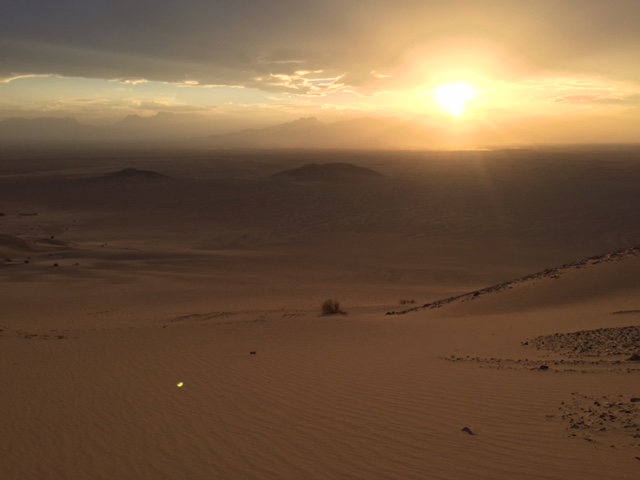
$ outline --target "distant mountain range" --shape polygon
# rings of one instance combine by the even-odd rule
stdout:
[[[405,148],[410,149],[429,148],[429,135],[417,125],[392,119],[362,118],[352,119],[331,123],[323,123],[313,116],[274,126],[258,129],[248,129],[223,135],[213,135],[208,137],[207,145],[234,148],[240,147],[261,148],[333,148],[390,149]]]
[[[71,118],[8,119],[0,122],[0,141],[8,143],[60,143],[81,144],[123,142],[183,142],[190,145],[214,148],[271,148],[276,149],[299,148],[350,149],[425,149],[441,147],[440,136],[436,130],[427,129],[416,122],[408,122],[390,118],[358,118],[329,123],[324,123],[314,117],[301,118],[291,122],[263,128],[247,129],[224,134],[208,134],[207,125],[202,116],[185,114],[160,113],[151,117],[130,116],[110,125],[96,126],[81,123]]]
[[[135,142],[140,141],[176,141],[203,137],[208,134],[206,122],[202,116],[186,114],[176,114],[163,112],[150,117],[142,117],[135,114],[109,125],[97,126],[82,123],[72,118],[44,117],[31,119],[15,118],[0,121],[0,141],[17,142],[76,143],[87,143],[121,141]]]
[[[45,117],[41,118],[31,119],[14,118],[5,120],[0,123],[0,140],[5,141],[29,141],[52,142],[56,141],[63,142],[77,141],[83,139],[97,139],[99,132],[99,127],[79,123],[77,120],[70,118],[54,118]]]

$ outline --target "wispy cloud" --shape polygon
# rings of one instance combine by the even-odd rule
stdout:
[[[472,106],[476,117],[488,121],[507,111],[512,116],[557,116],[594,113],[607,115],[635,108],[640,102],[640,64],[638,60],[640,2],[624,0],[506,2],[502,0],[479,0],[474,2],[429,0],[308,1],[304,0],[185,0],[178,2],[151,0],[97,2],[34,0],[21,0],[3,13],[0,41],[0,91],[5,111],[44,112],[101,117],[208,109],[238,116],[268,118],[326,113],[428,116],[433,108],[423,95],[443,83],[463,80],[475,84],[480,92]]]
[[[149,80],[140,78],[136,78],[130,79],[118,78],[120,79],[113,79],[109,81],[113,81],[118,82],[125,84],[134,85],[140,85],[149,83]]]
[[[582,104],[597,104],[620,105],[635,105],[640,104],[640,94],[636,93],[625,94],[617,93],[612,93],[610,94],[582,94],[560,96],[553,99],[554,102],[562,102]]]
[[[637,21],[640,16],[640,3],[624,0],[581,0],[579,17],[575,16],[575,2],[539,0],[533,5],[528,2],[513,2],[506,8],[504,1],[498,0],[459,3],[424,0],[345,2],[338,0],[311,2],[296,0],[239,0],[232,2],[205,0],[184,0],[179,4],[149,0],[130,2],[93,2],[21,0],[20,6],[6,11],[3,19],[0,76],[5,80],[21,75],[57,74],[74,77],[180,82],[195,81],[202,85],[253,85],[253,78],[292,75],[297,71],[325,70],[330,75],[354,79],[350,86],[359,87],[374,79],[394,75],[408,53],[430,46],[440,53],[439,66],[451,56],[446,49],[450,37],[463,36],[471,43],[479,41],[500,46],[521,62],[534,68],[565,69],[578,64],[583,71],[602,71],[602,59],[608,52],[628,59],[619,70],[608,64],[609,71],[640,81],[640,66],[635,58],[640,37]],[[277,86],[306,93],[305,87],[295,80],[279,82]],[[263,82],[264,89],[271,90],[274,82]]]
[[[28,79],[35,78],[44,78],[57,77],[57,75],[49,74],[26,74],[22,75],[17,75],[6,77],[0,77],[0,83],[4,84],[8,84],[15,81]]]
[[[340,90],[344,88],[345,84],[341,82],[341,76],[326,76],[322,70],[315,71],[303,70],[297,70],[291,74],[279,73],[273,73],[263,76],[255,77],[253,82],[249,86],[274,92],[278,92],[292,94],[302,97],[321,97]]]

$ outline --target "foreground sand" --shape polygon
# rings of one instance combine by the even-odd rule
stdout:
[[[452,169],[434,160],[421,177],[413,159],[385,161],[377,157],[364,162],[392,178],[381,183],[322,184],[264,182],[261,178],[305,159],[242,161],[241,167],[189,158],[181,166],[169,160],[136,159],[136,164],[173,176],[173,180],[96,181],[96,177],[130,164],[132,159],[119,157],[94,164],[36,161],[1,177],[0,253],[5,260],[0,271],[2,306],[0,349],[2,479],[346,478],[379,479],[568,479],[638,478],[640,463],[640,377],[640,362],[629,361],[628,329],[586,334],[590,348],[575,349],[575,337],[538,337],[544,335],[640,325],[640,254],[633,246],[640,242],[637,219],[638,165],[620,161],[603,182],[602,163],[527,163],[506,168],[502,158],[459,158]],[[321,317],[318,309],[324,298],[338,298],[349,315]],[[402,315],[385,315],[469,293],[437,308],[419,308]],[[623,350],[596,348],[605,341],[623,344]],[[620,254],[594,258],[626,247]]]

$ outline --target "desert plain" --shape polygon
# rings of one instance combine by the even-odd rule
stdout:
[[[71,479],[637,479],[640,472],[640,148],[592,146],[471,152],[264,151],[138,148],[8,149],[0,156],[0,479]],[[341,314],[322,315],[321,304],[329,298],[340,302]]]

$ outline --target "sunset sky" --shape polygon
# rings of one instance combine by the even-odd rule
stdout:
[[[48,116],[73,117],[86,123],[105,124],[133,114],[152,115],[159,112],[194,113],[244,121],[249,125],[289,121],[302,116],[315,116],[326,121],[362,116],[391,117],[460,127],[466,123],[500,131],[507,137],[516,130],[534,142],[640,142],[640,2],[629,0],[444,1],[428,0],[270,0],[126,0],[5,0],[0,8],[0,118]]]

